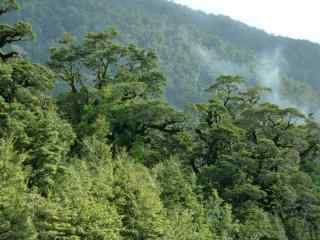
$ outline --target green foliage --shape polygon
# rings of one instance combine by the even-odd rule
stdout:
[[[195,104],[190,112],[179,112],[163,100],[163,91],[166,79],[161,71],[154,51],[120,43],[113,29],[100,32],[89,32],[81,42],[68,33],[50,49],[51,56],[47,67],[33,63],[20,55],[10,51],[13,42],[26,39],[31,29],[25,24],[14,27],[1,24],[0,31],[4,44],[1,48],[0,75],[0,240],[45,240],[120,240],[124,239],[139,240],[143,239],[202,240],[212,239],[223,240],[320,240],[320,190],[319,164],[320,130],[319,123],[311,116],[306,116],[293,108],[284,108],[266,101],[265,94],[270,90],[261,86],[249,87],[242,77],[230,75],[221,75],[208,90],[209,102]],[[55,97],[47,95],[55,80],[63,81],[69,86],[68,90]],[[2,1],[0,7],[0,14],[17,8],[15,1]]]
[[[63,95],[59,101],[63,113],[68,120],[74,123],[78,136],[97,135],[97,131],[101,132],[100,136],[105,138],[105,141],[113,145],[113,153],[123,148],[141,158],[150,158],[149,165],[159,160],[159,149],[149,149],[156,145],[163,144],[169,148],[171,139],[181,131],[182,115],[161,100],[161,95],[165,79],[157,64],[157,58],[153,51],[140,49],[133,45],[126,46],[116,43],[114,39],[116,32],[112,29],[99,33],[88,33],[82,43],[77,43],[67,34],[57,47],[51,50],[52,55],[49,64],[63,80],[69,82],[71,92]],[[96,128],[98,121],[106,127]],[[106,129],[103,137],[102,129]],[[168,149],[167,156],[170,154]],[[157,142],[153,141],[158,138]]]
[[[19,7],[16,1],[17,0],[4,0],[1,2],[0,9],[0,13],[3,14],[13,10],[17,10]]]
[[[127,239],[160,239],[164,236],[166,223],[163,206],[160,200],[160,192],[156,183],[146,168],[138,164],[133,164],[122,160],[116,168],[116,177],[114,189],[115,189],[115,202],[118,208],[120,215],[124,216],[123,223],[125,227],[122,234]]]
[[[13,26],[1,24],[0,27],[1,34],[0,37],[0,47],[2,48],[8,44],[14,43],[14,42],[32,39],[33,35],[32,30],[32,28],[30,24],[25,22],[18,22]]]
[[[11,140],[0,139],[0,186],[1,190],[0,195],[0,238],[8,240],[18,239],[35,240],[36,238],[36,233],[35,228],[32,222],[32,208],[30,205],[30,201],[32,201],[32,195],[27,193],[27,189],[25,183],[25,177],[26,173],[22,169],[21,165],[26,156],[23,154],[16,153]]]
[[[20,54],[16,52],[9,52],[4,49],[9,44],[11,44],[20,41],[28,40],[33,38],[34,36],[32,30],[31,24],[28,23],[23,21],[20,21],[15,24],[16,25],[0,24],[0,57],[2,61],[6,61],[11,58]],[[16,0],[3,0],[0,4],[0,15],[6,14],[7,13],[13,10],[18,10],[19,6]]]
[[[66,2],[62,0],[31,0],[27,1],[20,1],[23,8],[18,14],[13,14],[5,18],[13,21],[19,18],[31,20],[38,37],[38,42],[24,44],[30,55],[38,61],[45,62],[48,58],[48,50],[53,42],[65,32],[71,32],[77,36],[82,36],[89,32],[99,32],[104,30],[106,26],[116,28],[122,34],[117,38],[118,42],[133,43],[143,48],[153,48],[159,57],[161,68],[168,77],[168,82],[166,88],[166,96],[171,104],[182,107],[191,102],[206,101],[207,95],[204,91],[212,82],[212,78],[227,74],[238,74],[247,78],[258,80],[264,72],[269,75],[268,81],[272,82],[272,72],[266,71],[260,61],[266,58],[273,64],[270,70],[279,69],[279,83],[281,87],[280,95],[293,102],[298,106],[310,106],[310,111],[315,111],[318,105],[319,87],[318,81],[319,75],[317,62],[320,56],[320,49],[318,45],[307,41],[295,40],[269,35],[262,31],[248,26],[224,16],[209,15],[178,5],[166,0],[77,0],[70,0]],[[58,93],[63,89],[63,85],[57,88]],[[5,4],[15,1],[5,0]],[[316,96],[310,99],[311,95]]]
[[[75,42],[75,38],[71,35],[67,33],[65,33],[62,40],[58,42],[58,46],[50,49],[51,56],[51,60],[49,64],[50,68],[54,70],[58,79],[68,83],[73,93],[77,93],[77,85],[81,84],[81,80],[84,80],[80,73],[81,66],[79,60],[80,56],[78,55],[80,54]]]
[[[6,63],[0,63],[0,70],[3,74],[1,77],[1,82],[0,86],[1,92],[1,96],[8,102],[19,102],[23,104],[31,106],[34,105],[42,105],[46,98],[44,94],[50,90],[53,86],[53,75],[51,71],[42,65],[34,64],[24,59],[18,59],[13,59]]]
[[[36,210],[36,226],[39,235],[39,239],[105,239],[110,239],[114,240],[121,239],[120,232],[122,228],[121,219],[113,203],[110,201],[111,197],[112,182],[109,182],[113,175],[108,162],[100,163],[98,168],[92,169],[91,165],[95,159],[89,159],[94,156],[88,153],[86,160],[88,164],[75,160],[67,170],[67,174],[58,180],[54,191],[47,200],[42,198],[38,200]],[[104,153],[97,153],[95,157],[102,157],[99,155]]]
[[[248,96],[252,89],[244,90],[237,94],[240,86],[236,78],[222,76],[211,89],[215,90],[213,98],[208,104],[198,106],[199,123],[195,130],[195,140],[198,144],[194,150],[194,156],[197,160],[196,164],[200,173],[200,181],[208,193],[214,188],[218,189],[220,195],[234,207],[234,214],[240,222],[239,239],[312,239],[313,235],[317,228],[312,227],[316,218],[307,209],[314,208],[319,196],[316,185],[312,181],[309,175],[303,171],[302,161],[309,150],[313,153],[317,148],[314,141],[310,150],[309,134],[300,132],[308,126],[312,120],[308,119],[296,109],[290,108],[283,109],[275,105],[255,100],[252,104],[243,104],[242,95]],[[296,222],[295,214],[299,216],[304,215],[308,221],[301,223],[306,234],[299,235],[292,227],[292,221]],[[317,123],[314,125],[312,132],[317,131]],[[305,199],[306,195],[314,199],[310,201]]]
[[[21,104],[7,104],[1,101],[1,122],[0,133],[1,137],[14,137],[16,149],[22,152],[27,152],[28,154],[23,162],[24,166],[33,170],[28,177],[28,182],[29,186],[35,186],[41,188],[42,191],[47,192],[48,188],[52,185],[56,175],[63,171],[63,166],[62,164],[74,139],[74,134],[69,124],[59,118],[57,114],[53,111],[47,111],[37,108],[32,111],[29,110]]]

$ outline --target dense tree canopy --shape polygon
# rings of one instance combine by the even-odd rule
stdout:
[[[224,16],[211,14],[207,15],[201,12],[192,10],[167,0],[67,0],[35,0],[21,1],[17,0],[22,3],[23,9],[17,14],[4,15],[4,19],[14,22],[20,19],[27,19],[32,22],[38,41],[28,42],[24,44],[28,53],[38,62],[45,63],[48,58],[48,48],[65,32],[71,32],[78,37],[82,37],[89,31],[101,32],[107,27],[115,27],[122,34],[116,38],[119,43],[134,43],[141,48],[153,48],[159,57],[159,62],[162,70],[168,77],[165,90],[165,95],[169,102],[175,106],[182,107],[191,102],[206,102],[208,95],[203,91],[212,84],[214,79],[223,74],[234,74],[243,76],[250,82],[260,81],[275,85],[275,91],[279,99],[273,101],[287,106],[288,101],[296,106],[304,107],[305,112],[318,112],[319,98],[319,77],[318,64],[320,57],[320,49],[319,45],[307,41],[295,40],[270,35],[260,30],[250,27]],[[61,91],[64,86],[58,85],[57,92]]]
[[[267,101],[271,90],[259,85],[254,85],[237,75],[220,75],[207,90],[208,101],[194,104],[184,112],[176,110],[164,100],[166,77],[160,69],[157,55],[154,50],[140,48],[132,44],[124,44],[118,41],[116,30],[110,29],[100,32],[89,32],[80,40],[68,32],[50,48],[50,58],[46,65],[37,64],[11,48],[15,42],[30,39],[33,35],[29,24],[21,22],[14,25],[0,24],[0,53],[0,240],[7,240],[125,240],[205,240],[209,239],[228,240],[320,240],[320,124],[311,116],[306,116],[294,108],[278,106]],[[0,5],[0,14],[19,8],[17,2],[7,0]],[[64,82],[66,90],[54,96],[50,93],[56,81]]]

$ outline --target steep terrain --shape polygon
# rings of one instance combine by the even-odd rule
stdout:
[[[0,240],[7,240],[249,240],[320,240],[320,125],[317,119],[303,114],[297,109],[282,106],[292,104],[293,92],[298,92],[303,101],[313,97],[307,87],[304,96],[293,80],[285,76],[282,65],[289,64],[284,57],[285,51],[277,48],[265,53],[236,47],[210,34],[206,38],[195,24],[208,17],[166,2],[128,1],[114,2],[108,5],[112,10],[107,11],[103,1],[50,1],[30,1],[24,2],[33,19],[55,19],[48,29],[45,24],[37,27],[39,42],[28,44],[34,37],[31,24],[18,19],[16,23],[0,22]],[[123,32],[120,39],[114,29],[94,32],[95,26],[83,24],[111,18]],[[67,23],[69,29],[80,25],[92,31],[79,38],[67,33],[57,41],[53,41]],[[16,0],[1,0],[0,5],[0,17],[18,9]],[[161,57],[161,66],[170,77],[169,83],[161,69],[155,51],[128,44],[123,41],[155,46]],[[192,101],[198,101],[208,98],[205,102],[193,104],[185,112],[169,104],[163,96],[166,89],[169,100],[179,106]],[[247,78],[250,84],[237,75],[223,75],[214,80],[213,76],[224,73],[240,73]],[[268,89],[251,83],[262,83],[277,90],[270,94]],[[152,7],[161,11],[143,19]],[[164,18],[169,11],[171,18],[161,22],[157,14]],[[187,12],[196,14],[193,18],[178,15]],[[102,9],[110,15],[95,15]],[[32,53],[32,60],[25,54],[24,49]],[[60,90],[52,93],[57,84]],[[203,91],[210,84],[205,97]],[[176,21],[176,30],[170,23]]]
[[[318,103],[316,99],[320,85],[318,80],[320,75],[318,69],[320,57],[320,46],[314,43],[273,36],[224,16],[209,15],[163,0],[67,0],[32,0],[28,1],[21,1],[23,8],[17,17],[31,21],[38,36],[37,41],[27,47],[33,58],[43,61],[47,60],[47,50],[50,45],[65,32],[72,32],[81,37],[87,31],[102,30],[114,26],[121,34],[120,41],[135,43],[142,47],[155,49],[160,58],[161,65],[169,78],[167,89],[167,96],[171,103],[178,106],[182,106],[191,101],[197,101],[205,99],[204,89],[220,74],[239,74],[251,81],[258,82],[274,89],[274,101],[283,105],[291,104],[299,107],[306,111],[316,111],[315,107]],[[260,77],[266,72],[271,72],[270,76]],[[18,15],[11,15],[11,19],[15,20]]]

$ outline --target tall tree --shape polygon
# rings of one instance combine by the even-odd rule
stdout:
[[[64,159],[74,138],[74,134],[69,124],[59,118],[54,102],[48,95],[54,84],[54,76],[51,70],[40,64],[33,63],[25,57],[13,54],[9,51],[6,55],[0,62],[0,91],[1,120],[0,135],[3,138],[9,138],[14,137],[15,141],[15,149],[20,153],[29,152],[23,164],[26,169],[31,168],[31,172],[27,178],[29,188],[38,187],[43,194],[47,194],[55,176],[60,173],[62,168],[61,163]],[[29,39],[32,35],[30,23],[20,22],[13,26],[0,24],[0,47],[3,54],[10,46],[13,42]],[[1,6],[4,13],[19,8],[15,1],[2,1]]]
[[[151,50],[140,49],[133,45],[123,45],[116,42],[117,33],[113,29],[95,33],[88,33],[83,42],[74,42],[70,36],[66,35],[64,39],[57,47],[52,49],[49,64],[61,78],[71,83],[71,92],[61,97],[61,108],[67,118],[71,120],[78,132],[80,138],[85,135],[94,135],[96,130],[93,126],[97,125],[97,119],[106,121],[109,131],[105,133],[105,141],[113,145],[114,153],[121,148],[125,148],[129,151],[134,151],[136,155],[145,156],[142,152],[149,153],[158,158],[148,150],[152,144],[159,145],[151,140],[157,138],[170,149],[169,140],[181,131],[182,115],[161,100],[165,78],[159,69],[155,53]],[[74,84],[83,78],[84,85]]]

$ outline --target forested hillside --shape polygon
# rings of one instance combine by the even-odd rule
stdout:
[[[191,104],[195,97],[182,89],[170,89],[180,94],[171,101],[178,101],[179,97],[190,98],[190,107],[184,111],[176,109],[165,100],[167,78],[162,69],[172,65],[172,73],[179,72],[176,59],[169,65],[175,49],[170,49],[162,45],[168,52],[168,59],[159,61],[156,51],[120,41],[131,35],[122,30],[122,35],[112,28],[89,32],[79,37],[66,33],[54,42],[49,43],[49,33],[54,29],[42,28],[44,38],[38,31],[38,39],[43,39],[35,45],[28,43],[35,38],[31,24],[19,19],[13,23],[0,22],[0,240],[255,240],[320,240],[320,123],[310,115],[305,115],[295,108],[279,106],[268,101],[271,89],[251,83],[259,81],[232,74],[218,76],[204,89],[208,100]],[[59,1],[47,1],[27,2],[34,13],[57,17],[48,4],[59,5]],[[1,17],[17,10],[19,6],[15,0],[1,0],[0,5]],[[115,9],[109,12],[124,17],[133,2],[142,4],[147,1],[125,1],[127,11],[120,12]],[[90,1],[91,11],[96,11],[104,7],[101,1]],[[30,48],[35,47],[32,60],[23,51],[22,42]],[[177,11],[191,11],[160,1],[155,1],[159,6],[175,6]],[[48,45],[46,64],[36,62],[45,56],[41,49]],[[58,82],[66,87],[62,91],[51,94]],[[184,74],[178,82],[190,83],[182,77],[192,70],[186,65]],[[69,1],[75,6],[81,6],[81,1]],[[60,11],[72,11],[66,4]],[[142,22],[146,29],[156,30]],[[72,16],[65,14],[60,21]],[[92,12],[88,20],[97,16]],[[58,29],[62,24],[54,24]]]
[[[262,31],[252,28],[223,16],[207,15],[201,12],[194,11],[164,0],[54,0],[30,0],[21,2],[24,9],[17,14],[12,14],[9,20],[15,21],[17,18],[31,20],[38,39],[27,48],[33,59],[45,62],[47,58],[47,51],[54,41],[60,38],[64,32],[71,32],[78,36],[82,36],[89,31],[101,31],[113,26],[121,33],[119,40],[126,43],[135,43],[140,47],[156,49],[160,62],[161,67],[169,79],[166,90],[166,94],[170,102],[177,106],[183,106],[189,102],[198,102],[208,98],[204,91],[220,74],[239,74],[247,78],[252,82],[258,82],[274,89],[274,102],[286,106],[292,104],[301,108],[306,112],[317,111],[319,90],[319,73],[318,68],[320,57],[320,46],[311,42],[294,40],[269,35]],[[268,77],[264,73],[270,73]]]

